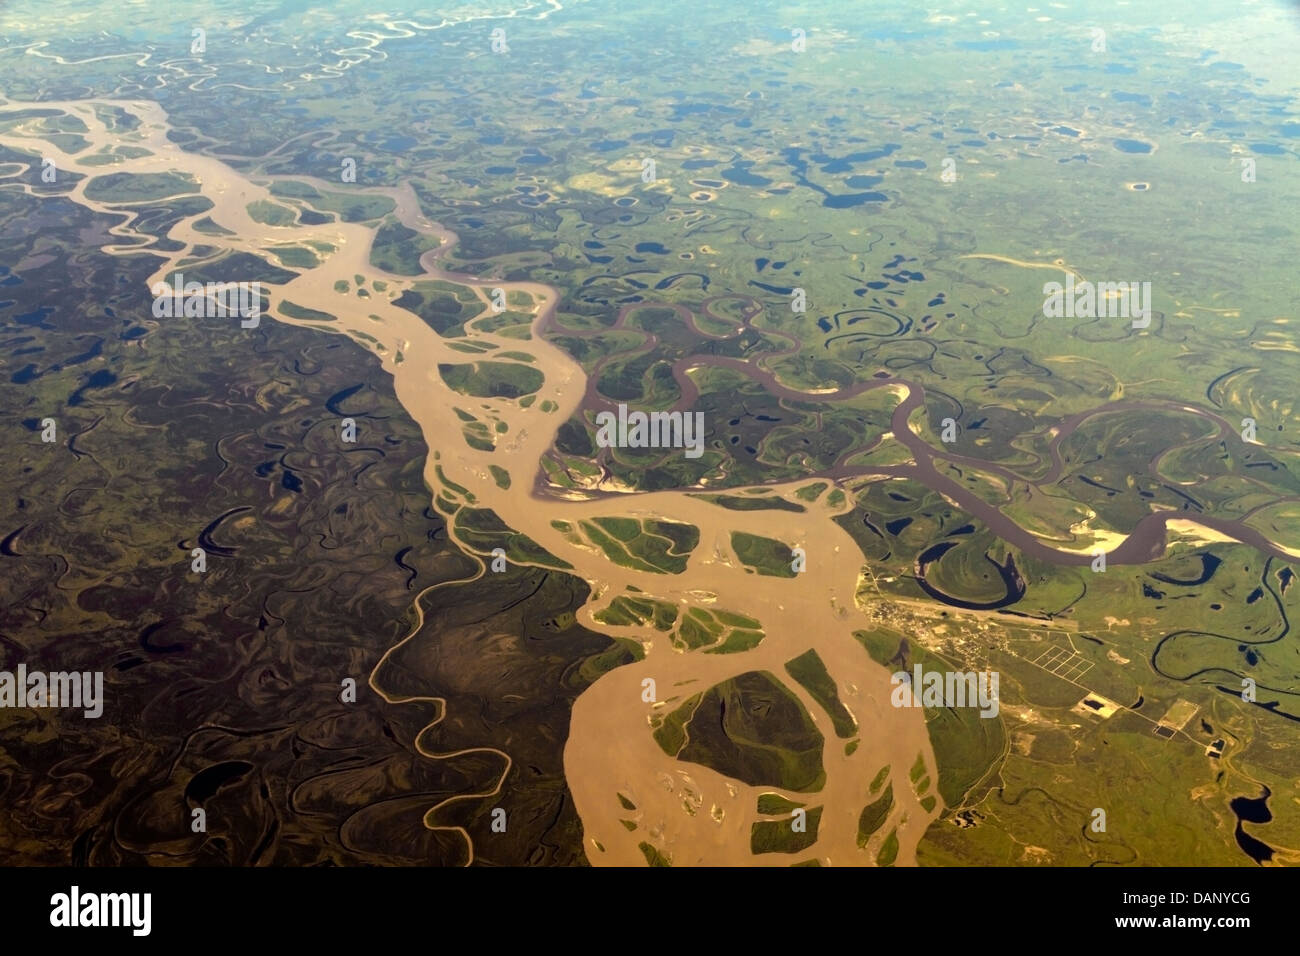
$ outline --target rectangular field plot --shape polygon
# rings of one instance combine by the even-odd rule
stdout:
[[[1027,658],[1030,662],[1059,677],[1076,683],[1094,664],[1071,650],[1057,646],[1051,646],[1034,658]]]

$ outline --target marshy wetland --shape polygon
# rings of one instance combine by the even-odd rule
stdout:
[[[3,663],[105,672],[105,716],[0,708],[0,849],[18,863],[779,865],[1140,865],[1293,863],[1300,844],[1300,687],[1292,586],[1300,551],[1300,457],[1293,212],[1300,200],[1300,76],[1277,53],[1300,29],[1289,7],[1211,5],[1150,26],[1127,8],[962,14],[691,5],[691,13],[564,2],[381,17],[347,3],[316,19],[259,3],[60,30],[0,13],[0,403],[8,415],[11,453],[0,460]],[[893,706],[890,675],[915,669],[999,673],[998,709]],[[253,328],[231,315],[158,315],[151,288],[177,279],[259,285],[263,312]],[[1149,281],[1150,323],[1046,311],[1045,283]],[[609,440],[600,423],[623,407],[704,422],[699,448]]]

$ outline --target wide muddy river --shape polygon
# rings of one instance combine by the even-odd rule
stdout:
[[[84,121],[91,147],[71,155],[19,126],[0,137],[10,147],[54,159],[58,169],[85,175],[65,197],[109,216],[133,211],[130,203],[90,200],[83,194],[90,178],[108,173],[186,173],[215,208],[179,221],[168,234],[186,247],[169,254],[149,282],[163,281],[198,245],[236,250],[263,257],[278,244],[326,243],[336,250],[283,285],[262,284],[272,303],[262,319],[319,326],[319,322],[283,318],[274,307],[281,300],[338,317],[329,327],[375,352],[394,379],[396,396],[419,426],[431,451],[424,473],[430,489],[456,499],[447,486],[462,485],[506,524],[569,563],[593,591],[578,620],[594,630],[641,640],[646,657],[602,675],[575,703],[564,756],[565,776],[583,824],[587,857],[595,865],[644,865],[640,843],[647,840],[677,864],[784,865],[814,856],[831,865],[871,863],[883,837],[896,828],[900,864],[914,863],[917,843],[944,805],[924,810],[905,777],[920,754],[933,781],[939,779],[921,708],[891,707],[889,671],[871,660],[851,633],[866,623],[855,603],[863,562],[854,540],[831,519],[852,504],[830,505],[827,491],[804,512],[727,510],[683,491],[596,495],[553,489],[536,480],[541,459],[588,392],[588,379],[574,359],[542,338],[561,297],[551,286],[444,274],[437,261],[455,244],[455,236],[422,216],[411,188],[373,188],[286,176],[334,193],[384,194],[397,202],[396,216],[407,226],[442,242],[420,262],[428,275],[475,291],[488,318],[492,287],[533,297],[532,338],[526,342],[466,324],[465,338],[445,340],[417,316],[390,302],[418,280],[386,273],[369,262],[375,228],[361,224],[267,226],[249,216],[249,203],[274,200],[263,178],[255,182],[218,160],[185,151],[167,139],[167,117],[157,104],[136,101],[40,103],[39,108],[64,110]],[[818,793],[783,795],[823,810],[815,844],[799,856],[750,853],[750,831],[759,794],[782,790],[752,786],[665,754],[652,736],[650,718],[721,681],[755,670],[784,677],[784,662],[815,648],[859,728],[861,744],[849,755],[825,712],[794,681],[786,680],[824,736],[825,785]],[[816,397],[787,388],[770,372],[737,359],[708,359],[740,369],[780,396],[830,401],[873,387],[894,389],[900,398],[889,439],[904,442],[915,460],[909,464],[839,471],[830,477],[868,474],[915,477],[988,525],[1012,546],[1059,563],[1086,563],[1090,556],[1050,545],[1025,531],[934,467],[935,451],[907,427],[908,415],[925,401],[921,386],[895,378]],[[755,648],[731,655],[681,651],[653,628],[610,628],[592,617],[630,587],[679,606],[714,607],[758,618],[766,636]],[[596,548],[575,542],[553,526],[601,516],[650,517],[689,523],[699,529],[700,541],[682,575],[659,574],[622,568]],[[446,385],[437,365],[475,360],[449,342],[491,344],[496,352],[527,352],[545,379],[529,407],[506,398],[468,398]],[[772,538],[807,552],[807,570],[792,578],[756,577],[737,560],[730,543],[733,530]],[[1111,563],[1139,563],[1164,553],[1166,523],[1185,514],[1149,515],[1109,555]],[[895,803],[889,819],[864,850],[857,845],[859,814],[871,798],[869,784],[883,766],[891,766]],[[496,418],[507,426],[492,452],[466,445],[456,405]],[[1241,523],[1197,518],[1208,527],[1278,555],[1283,551]],[[79,162],[105,146],[146,148],[150,154],[103,166]],[[122,108],[140,120],[133,131],[107,128],[94,106]],[[387,282],[386,292],[363,299],[336,291],[335,282]],[[1061,423],[1051,448],[1055,449],[1086,415]],[[36,183],[40,167],[34,164],[5,182]],[[512,478],[509,489],[499,487],[488,466],[506,467]],[[208,217],[231,234],[196,231],[195,222]],[[768,489],[790,499],[807,480]],[[642,700],[645,678],[655,680],[657,703]],[[382,660],[370,684],[384,694]],[[134,254],[138,246],[107,246],[109,254]],[[141,288],[142,309],[153,304],[150,290]],[[638,807],[631,813],[619,803],[620,792]],[[133,236],[130,219],[112,233]],[[640,825],[631,833],[619,821],[631,817]],[[36,104],[8,104],[2,112]]]

